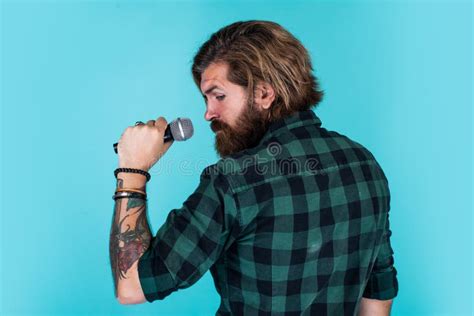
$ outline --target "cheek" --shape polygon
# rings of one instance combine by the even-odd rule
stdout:
[[[235,128],[235,127],[239,127],[235,124],[242,115],[245,110],[246,104],[241,100],[236,101],[231,107],[227,108],[227,110],[225,116],[226,122],[230,125]]]
[[[244,108],[246,104],[245,100],[243,97],[239,96],[231,98],[228,100],[227,109],[229,113],[230,111],[233,115],[237,115],[241,113]]]
[[[222,102],[221,103],[221,113],[226,116],[228,117],[228,116],[233,114],[235,110],[235,106],[233,102],[231,100],[227,100]]]

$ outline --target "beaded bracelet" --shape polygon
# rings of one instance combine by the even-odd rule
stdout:
[[[115,200],[123,198],[138,198],[146,201],[147,200],[147,196],[143,194],[134,192],[117,192],[112,196],[113,200]]]
[[[116,168],[114,172],[115,178],[117,178],[118,173],[121,172],[132,173],[136,173],[141,174],[145,176],[147,180],[147,182],[150,180],[151,176],[148,172],[140,169],[130,168]]]

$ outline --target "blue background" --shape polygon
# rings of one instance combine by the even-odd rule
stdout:
[[[113,210],[114,171],[118,162],[112,148],[125,128],[138,120],[155,119],[161,115],[171,120],[179,116],[191,117],[195,126],[195,136],[186,143],[176,143],[152,170],[152,179],[149,184],[149,216],[154,234],[171,209],[180,205],[196,186],[201,168],[216,161],[211,130],[203,118],[205,105],[190,75],[191,59],[201,43],[219,28],[237,20],[266,19],[278,22],[299,38],[311,53],[316,74],[326,95],[316,112],[326,128],[338,131],[365,145],[377,158],[389,178],[392,195],[391,224],[395,263],[399,272],[400,292],[393,305],[393,315],[470,315],[472,310],[472,144],[472,3],[453,1],[301,1],[269,2],[227,1],[205,2],[39,1],[35,2],[1,1],[1,28],[2,178],[1,185],[1,314],[6,315],[212,315],[218,307],[218,299],[209,273],[191,288],[174,293],[164,301],[124,307],[114,299],[108,252],[108,242]]]

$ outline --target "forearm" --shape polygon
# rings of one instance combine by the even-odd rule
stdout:
[[[109,244],[110,259],[114,281],[115,297],[117,298],[127,295],[126,291],[132,291],[137,285],[137,279],[130,276],[137,273],[137,268],[138,260],[148,248],[152,237],[146,214],[146,201],[138,198],[123,198],[116,200],[115,204]],[[144,176],[138,174],[124,173],[117,174],[117,188],[131,188],[146,191],[146,180]]]
[[[361,300],[359,309],[358,316],[386,316],[390,315],[391,308],[393,300],[383,300],[369,299],[363,297]]]

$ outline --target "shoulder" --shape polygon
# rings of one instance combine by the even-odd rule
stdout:
[[[230,190],[234,192],[239,191],[241,187],[247,184],[256,165],[262,160],[254,149],[244,150],[238,153],[219,159],[216,163],[209,165],[203,169],[201,176],[221,183],[225,182],[225,185],[229,186]]]

